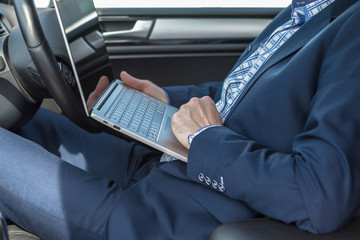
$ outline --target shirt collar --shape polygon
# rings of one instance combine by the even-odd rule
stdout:
[[[307,22],[308,21],[319,12],[323,9],[330,4],[336,0],[292,0],[292,9],[293,9],[292,13],[292,17],[294,20],[294,24],[297,25],[301,25]]]

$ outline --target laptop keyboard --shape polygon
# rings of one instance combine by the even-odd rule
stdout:
[[[105,116],[113,122],[117,123],[119,125],[127,128],[134,132],[135,132],[144,137],[146,137],[154,141],[156,141],[159,131],[166,106],[165,104],[155,100],[143,94],[131,89],[127,88],[123,88],[119,94],[106,112]]]

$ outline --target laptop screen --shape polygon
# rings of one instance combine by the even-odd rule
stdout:
[[[53,0],[53,1],[66,46],[68,55],[68,59],[62,59],[60,60],[64,66],[60,66],[71,69],[73,71],[75,80],[73,84],[78,86],[84,107],[85,110],[89,116],[86,105],[86,100],[91,92],[95,89],[96,84],[100,77],[104,75],[108,76],[110,80],[114,79],[113,74],[105,44],[100,27],[97,14],[92,0]]]

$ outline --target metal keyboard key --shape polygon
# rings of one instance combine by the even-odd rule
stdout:
[[[150,139],[156,141],[159,131],[161,124],[162,119],[165,111],[166,105],[141,94],[131,89],[124,88],[116,98],[114,102],[111,105],[106,113],[106,117],[117,123],[126,127],[129,127],[130,130]]]

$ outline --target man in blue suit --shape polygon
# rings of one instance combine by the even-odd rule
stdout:
[[[244,52],[224,82],[202,84],[204,85],[160,88],[148,81],[139,80],[126,73],[121,74],[122,80],[128,85],[180,108],[172,122],[172,129],[179,141],[189,148],[188,162],[184,163],[140,145],[103,134],[93,135],[80,130],[62,117],[42,111],[17,134],[29,140],[0,129],[0,209],[15,223],[45,239],[205,239],[214,228],[223,223],[265,215],[289,223],[295,223],[299,228],[315,233],[327,233],[338,229],[347,224],[360,206],[360,112],[358,108],[360,100],[360,2],[355,0],[294,0],[291,6],[280,13]],[[107,79],[103,77],[89,100],[90,105],[107,84]]]

